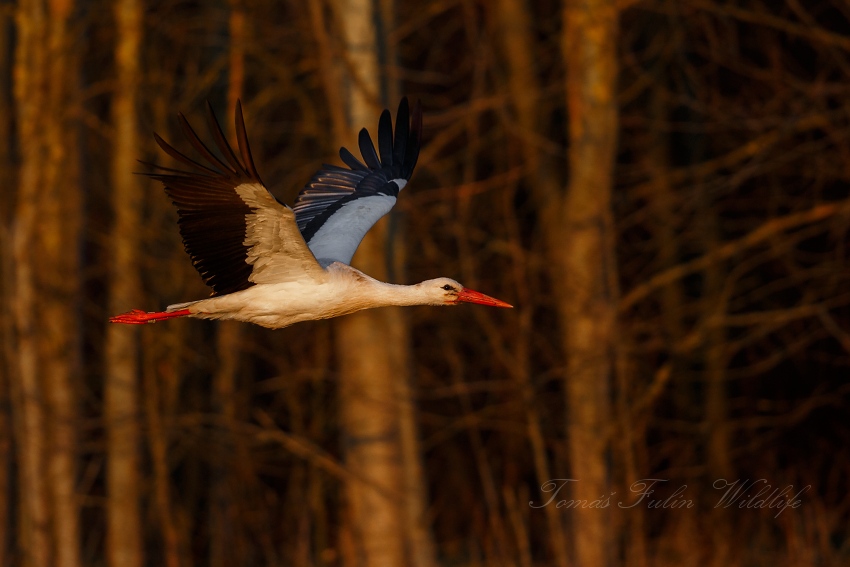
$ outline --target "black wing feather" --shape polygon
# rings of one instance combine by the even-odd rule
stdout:
[[[408,99],[403,97],[398,107],[394,136],[389,111],[385,110],[380,117],[378,131],[378,143],[380,150],[380,159],[366,128],[360,131],[358,143],[365,165],[346,148],[341,148],[339,154],[344,164],[351,169],[325,164],[299,194],[293,207],[299,229],[309,245],[311,239],[332,214],[347,203],[362,196],[379,195],[397,196],[400,187],[391,180],[398,179],[409,180],[418,157],[421,140],[422,104],[416,102],[411,126]]]
[[[380,153],[381,165],[385,167],[393,167],[393,133],[390,112],[385,109],[380,116],[378,130],[378,140]]]
[[[226,170],[236,174],[236,170],[228,166],[212,153],[200,139],[192,128],[188,121],[182,113],[178,113],[179,121],[185,137],[195,149],[200,154],[211,164],[215,166],[215,171],[220,170]],[[212,116],[209,120],[214,121],[216,117]]]
[[[376,152],[375,147],[369,134],[367,129],[363,128],[359,133],[359,147],[364,161],[369,168],[374,169],[380,169],[382,164]]]
[[[369,168],[367,167],[361,162],[347,149],[347,148],[343,147],[339,149],[339,155],[343,162],[347,165],[353,170],[369,172]],[[329,167],[326,164],[325,167]]]
[[[409,136],[410,129],[409,120],[409,108],[407,99],[403,98],[399,106],[396,122],[395,136],[393,142],[393,154],[394,162],[400,164],[405,162],[406,152],[406,148]]]
[[[157,171],[144,174],[163,183],[167,194],[178,209],[180,231],[185,249],[206,284],[212,288],[214,297],[242,290],[254,285],[249,279],[253,267],[246,262],[248,249],[244,243],[246,232],[246,216],[254,210],[245,203],[234,189],[244,183],[262,183],[254,165],[249,146],[240,104],[237,104],[235,124],[241,161],[227,141],[209,103],[208,118],[211,133],[218,149],[227,163],[214,154],[200,139],[182,114],[178,115],[183,132],[188,141],[209,165],[201,164],[175,149],[154,133],[155,141],[170,156],[194,171],[185,171],[153,165]]]
[[[242,156],[242,160],[247,168],[246,173],[250,179],[253,179],[262,184],[261,180],[254,163],[248,140],[242,112],[241,101],[237,99],[236,108],[236,131],[238,146]]]
[[[244,170],[233,150],[227,141],[219,123],[216,118],[211,103],[207,100],[207,109],[208,127],[214,138],[217,146],[223,153],[225,158],[229,164],[229,170],[233,173]]]
[[[422,110],[420,102],[418,100],[413,110],[412,127],[408,138],[409,142],[407,146],[404,161],[404,167],[408,177],[412,172],[418,160],[421,145],[422,125]]]
[[[209,173],[215,175],[219,173],[215,170],[207,167],[195,161],[180,153],[161,138],[158,134],[154,133],[154,139],[163,151],[176,160],[186,165]],[[153,166],[159,169],[166,169],[155,165]],[[174,171],[176,170],[170,169],[168,171]]]

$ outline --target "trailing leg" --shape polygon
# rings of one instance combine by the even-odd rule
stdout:
[[[192,313],[187,309],[162,312],[145,312],[141,310],[135,309],[128,312],[114,316],[108,320],[112,323],[135,324],[154,323],[163,320],[190,315]]]

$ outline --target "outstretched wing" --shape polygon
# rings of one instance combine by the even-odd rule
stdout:
[[[362,129],[359,134],[359,148],[365,164],[360,161],[346,148],[340,148],[340,158],[350,169],[325,164],[298,195],[293,208],[298,226],[308,246],[322,266],[326,266],[335,261],[348,264],[367,231],[394,206],[398,194],[410,178],[418,158],[421,139],[422,112],[420,102],[415,105],[411,124],[407,98],[403,98],[398,108],[394,135],[389,110],[384,110],[379,120],[377,152],[367,129]]]
[[[166,153],[193,171],[184,171],[146,164],[160,171],[145,174],[164,183],[167,194],[178,208],[179,226],[185,249],[206,284],[212,288],[214,296],[229,294],[262,283],[274,283],[309,278],[322,282],[327,276],[307,246],[297,226],[294,211],[276,200],[263,185],[252,159],[240,103],[236,106],[236,129],[239,157],[228,143],[208,102],[209,129],[224,160],[218,157],[204,145],[182,114],[178,114],[184,136],[207,163],[199,163],[179,152],[155,134],[156,141]]]

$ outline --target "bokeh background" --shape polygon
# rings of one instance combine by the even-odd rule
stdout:
[[[850,563],[850,381],[850,251],[850,6],[843,0],[317,0],[306,1],[21,0],[0,6],[0,564],[28,566],[455,566],[846,565]],[[181,319],[140,328],[107,324],[108,317],[135,307],[150,310],[209,295],[180,243],[174,209],[137,159],[174,166],[153,144],[153,131],[187,151],[175,114],[182,111],[205,137],[205,101],[210,101],[232,139],[233,106],[241,98],[257,167],[273,194],[289,204],[321,163],[340,163],[336,154],[404,95],[423,101],[425,121],[422,153],[411,184],[359,249],[353,265],[396,284],[444,275],[516,305],[512,311],[479,307],[385,309],[273,331],[247,325]]]

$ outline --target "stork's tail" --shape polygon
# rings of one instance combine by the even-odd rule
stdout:
[[[108,320],[112,323],[135,324],[153,323],[162,320],[190,315],[190,309],[184,309],[172,311],[158,312],[145,312],[141,310],[135,309],[128,312],[114,316]]]

